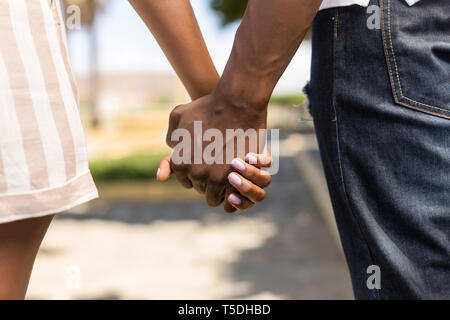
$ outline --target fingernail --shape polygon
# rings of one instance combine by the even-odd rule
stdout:
[[[257,164],[257,159],[255,155],[251,154],[247,154],[246,159],[246,161],[250,164]]]
[[[159,174],[161,170],[159,167],[156,174],[157,179],[159,176]]]
[[[245,168],[245,164],[242,161],[242,160],[236,158],[231,161],[231,165],[236,169],[240,171],[244,171],[246,167]]]
[[[239,178],[237,174],[233,173],[230,173],[228,177],[229,180],[231,184],[235,185],[236,186],[240,186],[242,182],[240,178]]]
[[[228,198],[229,202],[235,205],[240,205],[241,203],[241,199],[237,196],[234,194],[230,194]]]

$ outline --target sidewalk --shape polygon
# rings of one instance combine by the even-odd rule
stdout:
[[[58,217],[53,224],[43,244],[30,285],[29,298],[62,299],[222,299],[244,298],[265,299],[351,299],[352,295],[348,273],[342,254],[337,248],[335,239],[320,213],[323,209],[313,201],[313,190],[304,177],[298,173],[298,153],[311,150],[310,136],[302,140],[297,136],[290,135],[282,143],[292,144],[295,148],[280,148],[291,151],[281,155],[281,171],[274,177],[265,202],[242,214],[226,215],[219,209],[207,208],[198,196],[184,197],[179,201],[164,199],[157,201],[151,197],[145,201],[138,199],[114,201],[102,200]]]

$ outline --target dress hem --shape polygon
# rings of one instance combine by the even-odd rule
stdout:
[[[85,203],[98,197],[98,192],[90,172],[89,171],[69,181],[65,185],[58,187],[49,189],[34,191],[27,194],[22,194],[2,195],[0,198],[0,224],[55,214],[63,212],[81,204]]]

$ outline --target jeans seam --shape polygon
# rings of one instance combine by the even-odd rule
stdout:
[[[337,36],[333,42],[333,74],[332,97],[332,107],[334,112],[334,116],[336,139],[337,155],[339,167],[339,172],[342,185],[342,190],[344,197],[344,201],[353,218],[356,222],[358,229],[365,244],[367,248],[372,265],[376,265],[375,261],[374,256],[370,247],[369,242],[361,226],[361,224],[357,216],[354,212],[350,204],[351,203],[348,195],[344,177],[344,172],[342,162],[341,145],[339,135],[339,120],[337,112],[336,93],[336,83],[335,79],[336,71],[336,44]],[[375,293],[378,300],[381,300],[381,294],[377,289]],[[335,25],[335,29],[337,25],[336,23],[338,15],[338,10],[336,7]],[[337,29],[334,31],[337,32]]]
[[[393,90],[395,102],[401,105],[438,116],[450,119],[450,115],[440,114],[442,113],[435,112],[401,101],[400,100],[397,94],[397,88],[393,74],[391,61],[386,33],[385,17],[384,12],[384,0],[380,0],[380,7],[382,18],[382,30],[385,53],[386,55],[388,68]],[[398,68],[395,52],[393,45],[391,29],[391,0],[387,0],[388,2],[388,23],[389,45],[391,49],[392,53],[392,59],[394,63],[397,82],[398,82],[398,88],[400,96],[404,99],[426,107],[438,110],[450,114],[450,111],[442,108],[419,102],[408,97],[403,94]]]
[[[336,127],[336,137],[337,151],[339,167],[340,172],[340,176],[342,184],[342,190],[345,197],[345,201],[350,212],[357,224],[359,230],[368,250],[372,265],[378,265],[375,263],[375,259],[366,236],[361,226],[361,224],[357,216],[354,212],[350,203],[351,203],[348,195],[344,175],[344,170],[342,164],[342,158],[341,145],[339,135],[339,120],[337,114],[336,108],[333,101],[333,107],[335,111]],[[381,293],[376,289],[376,294],[379,300],[381,300]]]

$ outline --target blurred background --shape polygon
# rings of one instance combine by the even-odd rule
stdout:
[[[280,172],[274,176],[265,201],[246,212],[227,216],[220,208],[209,208],[195,191],[183,189],[172,179],[164,183],[157,182],[155,176],[159,160],[171,152],[164,143],[170,110],[176,105],[188,102],[189,98],[151,34],[126,0],[69,0],[63,2],[63,11],[74,3],[81,9],[81,28],[68,31],[69,49],[80,92],[82,117],[87,137],[92,172],[101,194],[99,199],[58,216],[50,228],[37,259],[29,290],[29,299],[334,299],[352,299],[350,281],[340,246],[323,175],[312,123],[302,89],[309,79],[311,51],[309,36],[304,42],[277,86],[269,106],[269,127],[280,129]],[[246,6],[246,0],[191,0],[192,5],[209,49],[220,73],[224,68],[231,50],[235,33]]]

